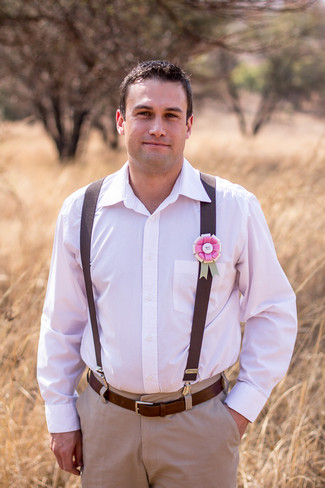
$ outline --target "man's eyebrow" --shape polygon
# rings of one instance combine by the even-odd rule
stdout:
[[[152,110],[152,107],[147,105],[136,105],[135,107],[134,105],[134,110],[144,109],[148,110]]]
[[[141,104],[139,105],[134,106],[134,110],[153,110],[153,108],[152,106],[144,105]],[[164,111],[169,112],[174,112],[183,113],[183,110],[179,107],[168,107],[164,109]]]
[[[164,110],[169,112],[171,111],[181,113],[183,113],[183,110],[179,107],[171,107],[167,108]]]

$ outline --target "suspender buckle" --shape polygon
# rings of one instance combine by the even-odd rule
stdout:
[[[102,367],[98,366],[96,368],[96,373],[100,376],[104,383],[107,390],[109,388],[108,384],[106,380],[104,372]]]
[[[191,384],[190,382],[186,382],[184,385],[183,392],[182,390],[182,395],[185,396],[189,395],[191,391]]]

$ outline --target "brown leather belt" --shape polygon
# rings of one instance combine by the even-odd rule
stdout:
[[[104,391],[102,395],[105,400],[119,406],[133,411],[140,415],[151,417],[163,416],[181,412],[186,410],[184,397],[174,401],[163,403],[155,403],[131,399],[118,394],[108,389],[105,391],[105,387],[95,376],[91,371],[87,381],[95,392],[101,395],[101,391]],[[198,392],[192,394],[192,405],[194,406],[204,402],[218,395],[224,389],[224,382],[222,376],[218,381],[206,388]]]

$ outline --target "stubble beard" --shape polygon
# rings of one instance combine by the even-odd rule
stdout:
[[[133,168],[144,175],[151,176],[155,176],[167,174],[171,172],[175,167],[181,166],[180,159],[179,161],[175,158],[171,158],[170,155],[155,155],[141,154],[141,159],[139,162],[138,158],[133,158],[131,157]]]

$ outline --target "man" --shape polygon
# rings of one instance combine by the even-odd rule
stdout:
[[[51,446],[61,468],[77,475],[81,467],[83,487],[168,488],[189,487],[234,488],[236,484],[239,443],[248,423],[254,421],[263,407],[273,387],[285,374],[292,354],[296,333],[296,311],[294,294],[277,260],[272,241],[260,207],[255,197],[244,189],[219,178],[216,179],[216,239],[218,250],[206,320],[197,378],[184,386],[183,377],[188,355],[199,263],[192,245],[200,236],[200,202],[211,202],[198,173],[183,157],[184,146],[191,133],[193,121],[191,87],[187,76],[179,67],[164,61],[149,61],[138,65],[122,82],[120,106],[116,116],[118,133],[125,136],[128,160],[121,170],[105,179],[99,196],[94,221],[91,251],[91,277],[93,286],[104,375],[98,375],[80,255],[80,223],[85,187],[66,199],[58,220],[48,287],[42,319],[38,361],[38,375],[41,392],[45,400],[48,426],[51,436]],[[227,396],[227,387],[221,388],[223,372],[236,362],[240,352],[240,371],[236,384]],[[90,384],[77,400],[76,387],[86,366],[92,371]],[[166,414],[171,405],[184,405],[183,411]],[[210,399],[202,401],[202,392],[215,391]],[[145,416],[159,404],[159,416]],[[246,322],[241,353],[241,322]],[[134,412],[125,407],[126,403],[134,406]]]

